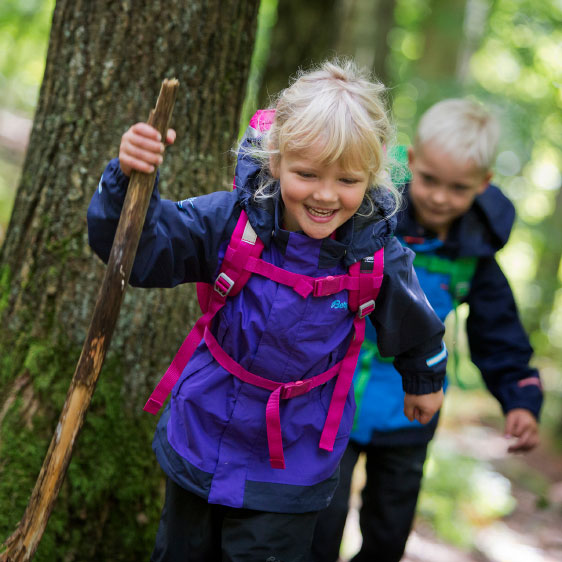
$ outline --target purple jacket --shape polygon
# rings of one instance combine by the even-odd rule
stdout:
[[[335,239],[314,240],[299,232],[288,232],[279,227],[283,203],[276,197],[257,204],[253,198],[257,166],[243,157],[237,166],[236,191],[214,193],[176,203],[161,199],[155,187],[131,277],[131,284],[146,287],[170,287],[182,282],[213,281],[242,207],[265,247],[261,258],[287,270],[316,277],[345,273],[351,264],[385,246],[385,276],[374,312],[369,316],[378,332],[381,353],[393,355],[406,392],[418,394],[436,391],[442,386],[446,360],[435,363],[430,359],[441,354],[444,327],[427,302],[411,266],[413,255],[392,237],[395,220],[354,218],[339,229]],[[171,400],[159,422],[152,447],[165,473],[177,483],[212,503],[267,511],[304,513],[328,506],[337,482],[339,461],[348,441],[355,408],[353,392],[349,393],[333,452],[322,451],[318,446],[335,380],[280,404],[286,470],[270,468],[265,425],[265,405],[270,392],[240,381],[217,364],[202,341],[173,390]],[[291,289],[254,274],[240,294],[229,299],[212,326],[213,333],[224,350],[245,368],[273,380],[285,382],[312,377],[330,368],[345,355],[352,331],[353,313],[348,310],[346,290],[328,297],[301,297]],[[88,210],[90,244],[102,259],[107,261],[128,181],[119,170],[118,160],[112,160],[105,171]],[[379,197],[379,213],[384,214],[387,203]]]

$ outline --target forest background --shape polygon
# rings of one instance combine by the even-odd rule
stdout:
[[[521,315],[535,350],[534,362],[540,369],[546,394],[542,418],[543,445],[555,454],[562,450],[562,289],[562,189],[562,1],[556,0],[343,0],[261,0],[255,46],[238,130],[242,132],[253,110],[268,105],[269,95],[278,91],[297,70],[335,54],[352,56],[362,65],[371,68],[387,86],[400,144],[409,144],[420,113],[444,97],[469,96],[484,102],[500,120],[502,132],[494,179],[516,205],[518,217],[510,242],[498,257],[514,291]],[[0,245],[6,235],[27,148],[45,65],[54,0],[4,0],[0,6]],[[469,551],[474,545],[472,527],[479,518],[456,512],[466,481],[458,480],[445,490],[451,501],[444,501],[443,482],[450,480],[448,469],[463,462],[456,456],[453,465],[434,463],[449,468],[429,474],[419,510],[439,536]],[[92,514],[70,515],[72,500],[56,507],[37,560],[63,559],[56,545],[77,544],[91,531],[81,522]],[[0,491],[0,503],[9,501],[10,509],[0,517],[0,541],[12,531],[23,511],[45,449],[45,440],[32,453],[36,457],[19,480],[15,476],[10,487]],[[160,488],[135,513],[136,525],[142,527],[143,538],[135,546],[133,537],[123,541],[131,550],[122,559],[136,559],[130,552],[147,552],[157,519]],[[485,400],[479,377],[466,357],[466,341],[457,342],[464,353],[460,377],[476,400]],[[480,508],[498,518],[514,509],[509,494],[494,504]],[[87,555],[76,546],[66,549],[65,560],[103,559],[93,546]],[[486,423],[501,425],[498,405],[485,401]],[[26,369],[33,373],[33,364],[45,360],[43,351],[26,355]],[[537,504],[549,505],[546,487],[537,484]],[[9,405],[0,398],[0,421],[9,420]],[[0,447],[5,447],[8,438],[19,439],[18,434],[3,429]],[[0,470],[9,465],[7,449],[0,449]],[[50,416],[44,435],[52,434],[56,417]],[[153,104],[154,93],[147,93],[146,108]],[[68,385],[70,373],[62,374],[61,386]],[[55,412],[64,396],[54,396]],[[0,312],[8,296],[0,293]],[[149,482],[159,482],[158,474]],[[84,483],[84,496],[90,493]],[[460,310],[461,321],[467,310]]]

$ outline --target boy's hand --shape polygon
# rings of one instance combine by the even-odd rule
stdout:
[[[528,410],[521,408],[510,410],[506,415],[505,432],[506,438],[516,437],[517,441],[508,447],[508,452],[515,453],[525,452],[529,451],[539,444],[538,426],[537,422],[533,414]]]
[[[152,173],[154,169],[162,163],[165,146],[161,141],[161,135],[156,129],[146,123],[138,123],[134,125],[122,136],[119,153],[119,159],[121,171],[129,177],[133,169],[146,173]],[[167,144],[173,144],[177,135],[173,129],[168,129],[166,141]]]
[[[437,392],[419,395],[405,394],[404,403],[404,413],[409,420],[410,421],[418,420],[420,423],[425,424],[429,422],[437,411],[440,409],[443,401],[443,391],[442,389]]]

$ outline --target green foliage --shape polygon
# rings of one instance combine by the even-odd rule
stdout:
[[[11,271],[7,265],[0,266],[0,315],[7,306],[9,301],[9,297],[11,278]]]
[[[32,114],[36,101],[39,86],[44,70],[47,43],[53,9],[55,4],[55,0],[3,0],[0,4],[0,91],[2,91],[2,106]]]
[[[437,443],[432,446],[430,455],[426,463],[423,482],[418,505],[418,512],[421,519],[428,521],[439,537],[455,545],[468,550],[473,546],[476,532],[479,527],[510,513],[515,508],[515,499],[511,496],[509,481],[499,474],[493,471],[489,465],[472,457],[461,455],[447,447],[438,447]]]

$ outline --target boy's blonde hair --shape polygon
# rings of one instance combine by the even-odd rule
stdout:
[[[270,158],[276,165],[286,151],[306,151],[313,145],[320,150],[320,158],[327,166],[339,160],[347,171],[367,171],[370,188],[386,187],[394,200],[393,209],[385,209],[388,216],[397,210],[401,196],[390,180],[387,172],[385,146],[389,145],[395,131],[389,119],[384,98],[385,88],[380,82],[371,79],[350,60],[325,62],[319,67],[307,72],[300,71],[295,80],[279,94],[275,102],[275,117],[272,126],[263,136],[259,147],[250,150],[251,155],[259,159],[263,167],[263,179],[256,193],[257,199],[273,195],[276,182],[272,177],[270,167]],[[360,210],[363,215],[364,207],[371,207],[365,214],[369,215],[374,212],[375,206],[368,189],[366,195],[369,206],[363,205]]]
[[[418,125],[413,148],[418,149],[429,144],[442,150],[460,162],[472,161],[477,168],[484,172],[489,171],[494,162],[500,133],[499,125],[496,119],[480,104],[467,99],[450,98],[436,103],[423,114]]]

